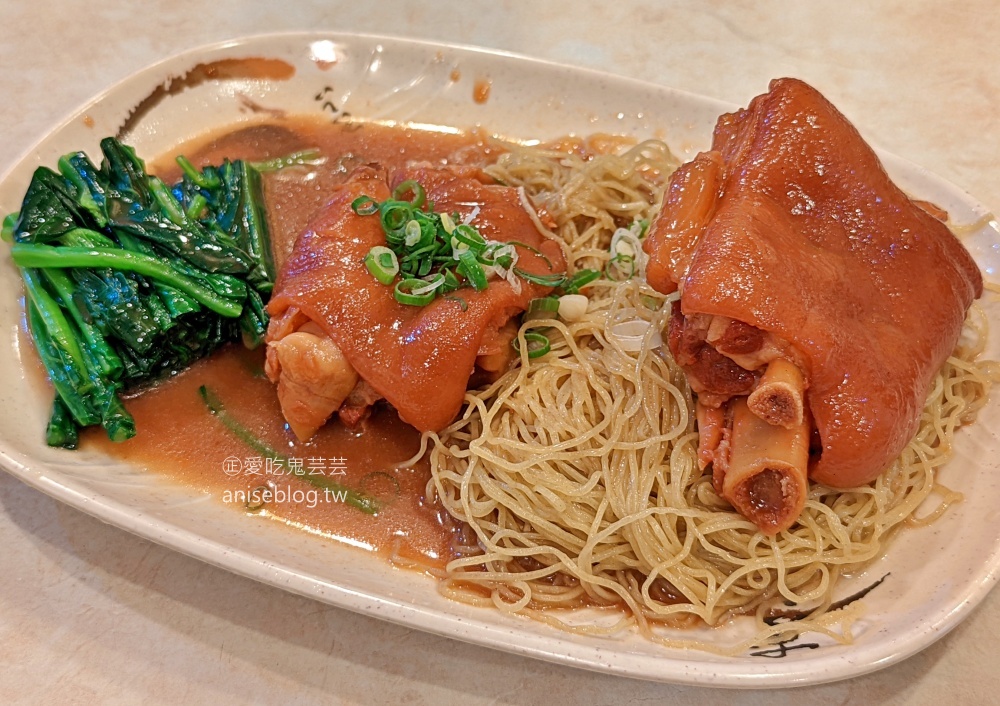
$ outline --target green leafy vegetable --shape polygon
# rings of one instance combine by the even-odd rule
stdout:
[[[75,448],[80,427],[101,424],[111,439],[119,441],[135,435],[135,425],[121,401],[121,393],[182,369],[227,342],[242,339],[250,348],[263,342],[268,321],[265,307],[275,276],[259,169],[241,160],[198,169],[183,157],[178,159],[184,177],[172,188],[150,173],[132,148],[110,137],[100,143],[103,159],[99,168],[82,152],[69,153],[58,160],[58,172],[43,166],[36,169],[19,211],[3,219],[3,236],[24,279],[28,326],[56,392],[46,436],[49,445]],[[315,153],[301,153],[261,165],[261,169],[278,169],[315,158]]]
[[[11,243],[14,241],[14,231],[19,217],[19,213],[13,213],[7,215],[3,220],[2,227],[2,231],[0,231],[0,237],[4,242]]]
[[[242,302],[237,299],[228,299],[217,294],[192,278],[187,277],[164,262],[154,257],[126,251],[119,248],[106,248],[56,247],[38,244],[22,243],[13,245],[11,252],[14,263],[22,267],[61,268],[82,268],[89,269],[106,268],[137,273],[173,286],[189,295],[208,308],[224,316],[232,317],[239,316],[242,311]]]

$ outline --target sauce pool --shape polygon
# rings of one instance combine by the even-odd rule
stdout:
[[[229,345],[178,375],[124,401],[135,418],[138,432],[135,438],[121,443],[110,442],[99,427],[86,430],[83,444],[206,492],[233,510],[264,518],[273,518],[358,547],[437,568],[451,558],[454,527],[443,512],[425,502],[425,489],[430,476],[428,464],[423,460],[406,469],[399,466],[419,450],[419,433],[399,420],[391,409],[380,409],[356,432],[336,423],[328,424],[307,443],[300,442],[286,428],[272,383],[263,375],[263,351],[248,351],[238,345]],[[224,405],[226,413],[277,453],[271,454],[246,444],[209,411],[199,391],[203,385]],[[372,515],[346,502],[338,486],[374,500],[379,510]]]

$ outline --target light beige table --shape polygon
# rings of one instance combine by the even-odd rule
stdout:
[[[992,0],[939,3],[924,0],[858,3],[588,2],[342,2],[334,0],[288,2],[68,0],[3,1],[0,5],[0,169],[4,169],[71,109],[137,68],[187,48],[244,34],[324,28],[382,33],[487,46],[619,73],[739,103],[764,90],[770,77],[794,74],[822,88],[874,143],[928,168],[969,191],[994,211],[1000,210],[1000,13]],[[875,674],[848,682],[782,692],[726,692],[652,684],[578,671],[453,642],[356,615],[239,578],[127,534],[65,507],[0,472],[0,703],[79,704],[231,703],[486,704],[502,703],[593,704],[977,704],[1000,703],[1000,593],[993,593],[965,624],[917,657]]]

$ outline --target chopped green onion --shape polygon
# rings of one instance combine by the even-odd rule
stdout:
[[[562,275],[536,275],[519,268],[515,268],[514,272],[523,279],[531,283],[549,287],[557,287],[563,284],[566,278]]]
[[[431,291],[423,294],[416,294],[415,290],[422,288],[427,284],[424,280],[413,278],[400,280],[396,285],[394,289],[394,296],[397,301],[405,305],[418,306],[425,306],[433,301],[435,297],[435,292]]]
[[[558,311],[559,306],[559,302],[558,298],[552,296],[533,299],[529,302],[528,313],[535,313],[537,312],[550,313]]]
[[[548,266],[551,270],[553,267],[551,260],[543,253],[539,249],[521,241],[516,241],[512,240],[507,242],[507,245],[520,247],[525,249],[540,257]]]
[[[528,359],[534,359],[543,356],[549,352],[551,348],[550,340],[543,334],[533,331],[527,331],[524,335],[524,339],[526,344]],[[520,352],[519,338],[515,338],[512,342],[513,347]]]
[[[458,270],[469,282],[476,291],[483,291],[487,286],[487,276],[482,266],[478,261],[476,256],[471,250],[462,253],[459,258]]]
[[[423,187],[413,180],[406,180],[394,189],[391,197],[380,202],[368,196],[360,196],[350,204],[357,215],[372,215],[378,212],[388,251],[396,254],[396,269],[390,268],[387,260],[372,272],[382,283],[391,284],[397,273],[400,277],[394,293],[397,300],[410,305],[421,305],[467,285],[480,292],[487,288],[490,279],[496,277],[518,284],[513,275],[518,275],[526,281],[548,287],[558,287],[567,281],[564,275],[536,275],[517,269],[519,246],[539,255],[551,266],[551,262],[535,248],[524,243],[489,240],[468,222],[458,224],[459,214],[435,213]],[[364,260],[370,269],[377,264],[371,256]],[[391,278],[380,270],[393,271]]]
[[[422,286],[414,288],[411,293],[416,296],[420,296],[428,293],[432,293],[445,284],[445,276],[439,273],[438,272],[425,280],[426,284]]]
[[[268,160],[256,162],[251,162],[250,166],[259,172],[270,172],[277,171],[294,166],[316,165],[324,162],[325,158],[319,149],[311,148],[276,158]]]
[[[429,259],[422,259],[419,266],[417,273],[418,277],[425,277],[430,273],[433,266],[433,260],[428,258]]]
[[[392,196],[394,199],[401,200],[406,193],[412,192],[414,197],[409,203],[415,208],[421,208],[426,202],[426,193],[424,187],[414,180],[410,179],[399,184],[393,191]]]
[[[636,274],[636,266],[635,257],[625,254],[620,253],[611,258],[608,262],[605,268],[605,274],[606,278],[612,281],[622,281],[630,279]],[[627,274],[620,279],[613,275],[613,269],[619,272],[624,272],[622,265],[628,266]]]
[[[452,247],[452,256],[457,261],[462,253],[470,251],[468,244],[461,242],[456,238],[452,236],[450,243]]]
[[[620,238],[613,242],[611,253],[617,256],[623,256],[633,258],[635,257],[636,253],[631,242],[625,238]]]
[[[611,258],[605,268],[606,277],[613,281],[629,280],[644,269],[646,260],[641,240],[644,236],[649,223],[637,220],[628,228],[618,228],[614,233],[611,240],[610,249]]]
[[[545,319],[552,319],[556,318],[559,308],[559,299],[555,297],[544,297],[531,300],[527,311],[523,318],[524,321],[531,321]]]
[[[442,288],[442,292],[449,292],[454,291],[460,288],[461,284],[458,278],[452,269],[445,268],[440,271],[446,279]]]
[[[479,254],[486,248],[486,241],[478,231],[466,224],[461,224],[456,226],[452,234],[453,241],[463,244],[469,249]]]
[[[398,235],[401,230],[412,220],[413,209],[408,203],[400,201],[389,200],[382,203],[379,208],[381,221],[383,228],[388,235]]]
[[[384,246],[374,246],[364,258],[364,262],[371,274],[383,285],[388,285],[392,283],[399,271],[399,265],[396,254],[390,249]]]
[[[501,243],[492,243],[479,255],[478,259],[481,264],[501,268],[505,270],[509,269],[517,261],[518,256],[514,247],[510,245]]]
[[[641,298],[642,303],[651,311],[658,311],[663,302],[663,301],[652,296],[648,295],[643,295]]]
[[[566,281],[562,286],[563,291],[567,294],[576,294],[585,286],[600,278],[601,272],[591,269],[582,269],[577,272]]]
[[[421,238],[422,232],[420,224],[417,220],[413,219],[406,223],[404,230],[405,237],[404,242],[407,247],[412,247],[418,244]]]
[[[365,216],[372,215],[378,211],[378,202],[366,195],[362,195],[354,200],[351,205],[352,210],[358,215]]]
[[[378,495],[369,488],[373,480],[383,478],[389,481],[393,487],[393,494],[394,498],[398,498],[402,491],[399,481],[394,477],[384,471],[372,471],[365,475],[359,482],[359,488],[366,493],[370,493],[378,499]]]

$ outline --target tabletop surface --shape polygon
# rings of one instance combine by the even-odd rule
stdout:
[[[931,170],[969,192],[994,212],[1000,210],[1000,125],[1000,14],[991,0],[944,4],[923,0],[823,3],[625,2],[404,2],[350,3],[337,0],[300,0],[294,3],[205,2],[39,0],[0,3],[0,96],[0,172],[6,171],[29,147],[77,106],[133,71],[181,51],[234,37],[273,31],[324,30],[367,32],[496,48],[620,74],[744,105],[776,76],[795,75],[821,88],[874,144]],[[52,704],[213,703],[308,704],[631,704],[885,704],[996,703],[1000,674],[992,647],[1000,630],[1000,593],[994,591],[968,620],[931,647],[900,664],[852,681],[776,692],[715,690],[650,683],[586,672],[459,643],[341,610],[233,575],[103,524],[0,473],[0,703]]]

